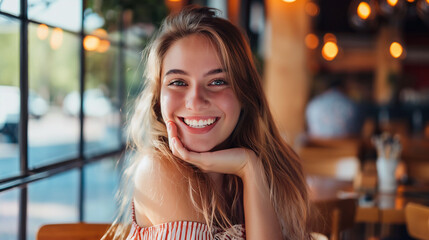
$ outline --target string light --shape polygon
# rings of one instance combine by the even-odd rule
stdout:
[[[44,24],[40,24],[37,28],[37,37],[42,40],[46,39],[48,37],[49,33],[49,28],[48,26]]]
[[[332,42],[326,42],[322,49],[322,54],[323,58],[329,61],[332,61],[337,56],[338,52],[338,47],[336,43]]]
[[[393,7],[394,6],[398,3],[398,0],[387,0],[387,3],[391,6]]]
[[[54,28],[50,39],[50,44],[51,48],[55,50],[59,48],[62,44],[63,38],[63,30],[60,28]]]
[[[394,58],[398,58],[402,55],[403,51],[403,48],[401,44],[397,42],[393,42],[390,46],[390,53]]]
[[[84,48],[85,50],[89,51],[93,51],[97,49],[100,43],[100,39],[99,38],[94,36],[89,35],[85,37],[83,42]]]
[[[365,20],[369,17],[371,13],[371,9],[368,3],[364,2],[360,2],[357,9],[357,13],[359,17]]]
[[[306,46],[310,49],[315,49],[317,48],[319,44],[319,40],[317,36],[315,34],[311,33],[309,34],[307,34],[305,38],[305,42]]]

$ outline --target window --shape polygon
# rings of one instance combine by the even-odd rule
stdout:
[[[114,197],[119,179],[117,163],[121,158],[124,148],[123,124],[130,105],[142,86],[142,73],[141,52],[151,35],[168,12],[163,1],[124,1],[116,0],[102,1],[64,0],[0,0],[0,99],[0,239],[34,239],[38,229],[42,224],[80,221],[99,222],[112,222],[116,209]]]

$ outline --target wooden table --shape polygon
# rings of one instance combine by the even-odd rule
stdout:
[[[314,201],[318,201],[339,198],[355,198],[358,202],[358,206],[356,216],[356,222],[388,223],[395,224],[405,224],[404,210],[405,206],[408,202],[414,202],[429,206],[429,184],[405,185],[399,185],[395,193],[381,193],[374,191],[368,193],[356,191],[354,189],[354,185],[352,181],[346,181],[328,177],[316,176],[307,176],[307,182],[309,186],[310,194],[310,198]],[[366,202],[364,198],[368,198]]]

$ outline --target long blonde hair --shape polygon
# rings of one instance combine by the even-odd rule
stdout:
[[[310,239],[309,231],[309,202],[306,184],[301,165],[297,155],[282,139],[273,121],[263,90],[260,77],[255,67],[247,40],[238,28],[228,21],[217,16],[215,9],[205,7],[189,6],[178,13],[167,17],[164,21],[158,33],[146,49],[144,56],[146,66],[144,89],[136,101],[134,112],[128,126],[129,149],[137,153],[150,154],[158,159],[175,165],[188,181],[190,197],[196,210],[204,216],[206,223],[210,228],[214,225],[225,229],[236,223],[242,223],[243,219],[242,200],[242,182],[237,176],[229,175],[224,176],[224,185],[225,195],[218,193],[209,177],[204,173],[174,156],[169,149],[166,127],[161,115],[160,102],[161,76],[162,62],[170,46],[177,40],[193,34],[200,34],[210,40],[218,50],[231,87],[239,100],[242,108],[237,126],[227,140],[215,149],[234,147],[239,147],[251,149],[257,154],[266,176],[270,191],[270,199],[276,210],[285,238],[290,239]],[[123,212],[129,204],[130,200],[122,196]],[[131,157],[131,162],[135,162],[141,156]]]

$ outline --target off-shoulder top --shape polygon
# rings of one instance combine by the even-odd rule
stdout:
[[[245,240],[245,229],[243,224],[238,224],[233,226],[225,231],[217,227],[213,227],[211,232],[208,225],[199,222],[187,221],[174,221],[148,227],[141,227],[137,224],[134,212],[134,207],[132,207],[132,224],[131,229],[126,239],[127,240],[192,240]]]

